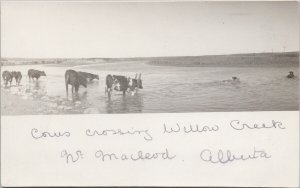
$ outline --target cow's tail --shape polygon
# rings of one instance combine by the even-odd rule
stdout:
[[[69,79],[69,75],[67,72],[65,75],[65,80],[66,90],[67,96],[68,94],[68,85]]]

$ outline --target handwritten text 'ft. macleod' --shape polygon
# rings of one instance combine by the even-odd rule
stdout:
[[[132,128],[128,129],[124,128],[95,129],[89,128],[85,129],[82,133],[84,137],[99,137],[103,138],[110,137],[118,137],[123,136],[125,139],[131,137],[138,139],[137,142],[143,141],[150,142],[156,139],[158,140],[163,138],[166,139],[165,135],[183,135],[187,136],[192,134],[194,135],[213,134],[217,134],[223,130],[230,129],[238,134],[240,131],[268,130],[272,129],[283,130],[287,128],[281,123],[283,122],[273,120],[266,123],[247,123],[236,119],[231,121],[224,125],[203,125],[195,123],[183,124],[182,123],[168,124],[164,123],[159,132],[155,132],[150,129],[136,129]],[[73,151],[69,151],[65,148],[61,148],[60,156],[66,164],[73,164],[85,159],[92,158],[102,163],[104,162],[123,161],[130,161],[134,162],[160,160],[168,161],[177,160],[184,161],[189,159],[186,158],[182,159],[180,154],[176,153],[166,146],[155,146],[159,148],[155,151],[147,151],[147,149],[128,150],[127,152],[112,151],[106,151],[102,148],[95,148],[95,151],[91,153],[85,153],[83,148]],[[200,161],[212,164],[226,164],[237,161],[244,161],[260,159],[263,160],[269,159],[273,156],[269,152],[261,148],[254,146],[253,147],[244,151],[238,151],[235,149],[220,149],[198,148],[192,148],[192,153],[198,156]],[[32,139],[37,140],[67,139],[73,136],[75,137],[70,130],[41,130],[37,128],[32,128],[30,132]],[[190,148],[186,148],[188,151]]]

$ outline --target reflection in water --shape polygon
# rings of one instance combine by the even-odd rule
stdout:
[[[39,80],[38,82],[37,80],[33,85],[33,89],[38,90],[40,90],[41,89],[40,84]]]
[[[79,93],[74,92],[73,94],[68,96],[68,99],[71,99],[73,102],[80,101],[83,103],[87,103],[87,91],[82,92],[84,93],[81,93],[77,92]]]
[[[106,113],[129,113],[127,112],[134,113],[141,113],[143,110],[144,105],[143,102],[143,97],[141,94],[137,94],[133,96],[126,95],[128,96],[120,96],[120,95],[112,97],[107,97],[106,102]]]
[[[26,84],[26,92],[37,93],[41,94],[45,94],[47,93],[46,88],[46,83],[38,80],[37,80],[36,81],[30,82]]]

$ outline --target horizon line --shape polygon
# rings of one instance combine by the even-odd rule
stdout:
[[[222,54],[217,54],[199,55],[190,55],[166,56],[141,56],[123,57],[1,57],[1,59],[122,59],[139,58],[154,58],[173,57],[192,57],[211,56],[223,56],[238,55],[242,55],[261,54],[277,54],[282,53],[280,54],[287,53],[300,53],[300,50],[296,51],[292,51],[280,52],[262,52],[244,53],[240,53]]]

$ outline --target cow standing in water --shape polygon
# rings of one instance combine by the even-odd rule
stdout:
[[[91,81],[94,79],[95,79],[99,80],[99,76],[98,75],[85,72],[78,71],[79,75],[80,74],[88,80]]]
[[[287,76],[287,78],[295,78],[295,76],[293,72],[291,70]]]
[[[13,79],[13,76],[11,72],[7,71],[5,71],[2,73],[2,77],[4,81],[5,87],[7,87],[9,81],[10,85],[10,87]]]
[[[32,69],[29,69],[28,72],[29,81],[31,81],[31,78],[33,81],[35,77],[36,79],[37,80],[42,76],[46,76],[46,73],[43,71],[36,70]]]
[[[22,75],[20,71],[13,71],[12,74],[13,78],[15,78],[16,84],[17,85],[19,86],[22,78]]]
[[[87,81],[85,77],[77,72],[73,70],[70,69],[65,72],[65,76],[66,92],[68,96],[68,86],[69,84],[72,85],[72,95],[74,91],[74,87],[75,88],[75,92],[78,93],[78,92],[80,85],[84,86],[86,89],[87,85]]]
[[[125,77],[126,76],[114,75],[107,75],[106,80],[106,84],[105,95],[107,92],[110,97],[111,92],[114,90],[123,92],[123,96],[124,94],[125,96],[126,92],[134,92],[134,93],[138,91],[138,89],[143,89],[141,77],[141,73],[137,79],[137,73],[134,79]]]

